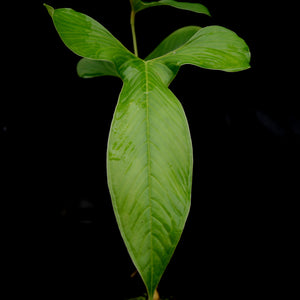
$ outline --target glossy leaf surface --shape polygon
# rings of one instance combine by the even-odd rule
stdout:
[[[49,13],[53,20],[54,25],[59,35],[66,46],[77,55],[87,58],[97,60],[103,60],[111,62],[117,66],[123,63],[127,60],[135,56],[129,51],[115,38],[112,35],[108,30],[99,23],[87,15],[80,13],[68,8],[56,9],[54,10],[51,6],[45,5]]]
[[[124,84],[113,119],[108,145],[107,162],[108,181],[115,212],[122,235],[132,259],[143,279],[150,295],[150,299],[174,251],[182,232],[189,211],[192,179],[192,146],[188,126],[183,109],[177,99],[162,81],[155,64],[136,59],[123,69],[123,76]]]
[[[199,30],[184,44],[176,50],[162,56],[154,59],[158,62],[165,64],[171,68],[175,68],[185,64],[189,64],[208,69],[220,70],[230,72],[234,72],[244,70],[249,68],[250,56],[249,48],[248,47],[244,40],[239,37],[232,31],[220,26],[209,26]]]
[[[132,4],[135,11],[136,12],[138,12],[147,8],[159,6],[170,6],[175,8],[189,11],[197,13],[205,14],[210,16],[210,14],[208,10],[204,5],[197,3],[182,2],[171,0],[162,0],[154,2],[146,2],[139,0],[132,0]]]

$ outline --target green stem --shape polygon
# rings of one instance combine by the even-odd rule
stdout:
[[[130,22],[131,26],[133,42],[134,49],[134,53],[138,58],[138,53],[137,42],[135,28],[135,13],[133,9],[132,8]]]

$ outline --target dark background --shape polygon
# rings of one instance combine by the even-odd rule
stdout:
[[[298,219],[296,209],[299,198],[299,185],[300,115],[298,90],[297,47],[294,40],[296,31],[295,6],[268,4],[264,1],[204,1],[213,18],[165,7],[149,9],[137,15],[136,24],[140,57],[145,57],[166,36],[182,26],[191,25],[203,26],[216,24],[229,28],[245,39],[252,53],[251,69],[237,73],[227,73],[200,69],[192,66],[184,66],[170,87],[183,105],[189,121],[194,150],[194,176],[192,196],[192,208],[181,240],[160,284],[160,293],[175,296],[177,300],[190,299],[216,299],[228,295],[232,300],[283,294],[284,298],[295,284],[295,278],[289,274],[296,266],[296,247]],[[120,80],[108,77],[84,80],[77,77],[76,66],[79,58],[67,49],[60,40],[41,0],[21,5],[7,4],[2,11],[11,21],[1,20],[4,44],[2,51],[2,95],[0,103],[1,184],[3,259],[5,282],[11,293],[19,293],[40,299],[49,296],[70,298],[80,295],[87,299],[103,298],[109,293],[109,299],[122,299],[126,296],[138,296],[145,292],[139,277],[129,278],[134,269],[120,236],[115,220],[106,181],[106,147],[111,119],[122,85]],[[129,21],[130,10],[129,1],[67,1],[49,0],[48,4],[56,8],[69,7],[95,18],[127,47],[133,49]]]

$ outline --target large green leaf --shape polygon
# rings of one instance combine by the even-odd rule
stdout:
[[[204,5],[197,3],[182,2],[171,0],[162,0],[154,2],[147,2],[139,0],[131,0],[133,8],[135,12],[138,12],[144,9],[157,6],[170,6],[179,9],[190,11],[197,13],[205,14],[209,16],[210,16],[210,14],[208,10]]]
[[[192,179],[192,146],[187,121],[183,110],[178,100],[162,81],[158,75],[161,71],[154,62],[147,62],[137,59],[126,66],[122,70],[124,85],[115,112],[110,132],[107,156],[107,169],[109,186],[115,213],[122,235],[132,259],[144,281],[149,293],[149,299],[152,299],[154,291],[171,257],[180,238],[189,211]]]
[[[197,31],[187,42],[177,49],[166,54],[160,57],[154,58],[154,60],[166,65],[171,69],[186,64],[191,64],[203,68],[233,72],[244,70],[249,68],[250,56],[250,52],[248,47],[244,40],[239,37],[232,31],[220,26],[208,26]]]

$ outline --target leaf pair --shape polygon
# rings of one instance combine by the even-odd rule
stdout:
[[[249,68],[250,54],[248,47],[244,41],[233,32],[223,27],[217,26],[211,26],[203,28],[196,26],[187,26],[176,31],[169,36],[151,53],[145,59],[145,61],[152,60],[167,66],[170,72],[170,80],[165,81],[168,85],[178,72],[180,66],[187,64],[191,64],[203,68],[233,72],[241,71]],[[98,60],[94,61],[87,59],[82,59],[79,63],[77,68],[79,76],[86,78],[106,75],[120,77],[114,64],[107,61],[103,62]]]
[[[55,9],[46,5],[61,38],[67,47],[82,58],[77,67],[79,76],[87,78],[106,75],[120,77],[123,81],[123,86],[114,115],[110,131],[107,152],[107,176],[114,210],[121,234],[131,257],[145,284],[151,300],[161,277],[170,260],[182,233],[190,207],[193,160],[192,145],[187,121],[181,104],[168,87],[182,65],[191,64],[201,67],[232,72],[247,69],[249,65],[250,54],[246,43],[233,32],[220,26],[211,26],[204,28],[193,26],[185,27],[174,32],[168,37],[144,60],[137,57],[127,49],[100,24],[90,17],[70,9]],[[169,5],[208,14],[204,7],[199,4],[191,4],[173,1],[144,2],[136,0],[130,2],[136,12],[148,7],[163,5]]]

